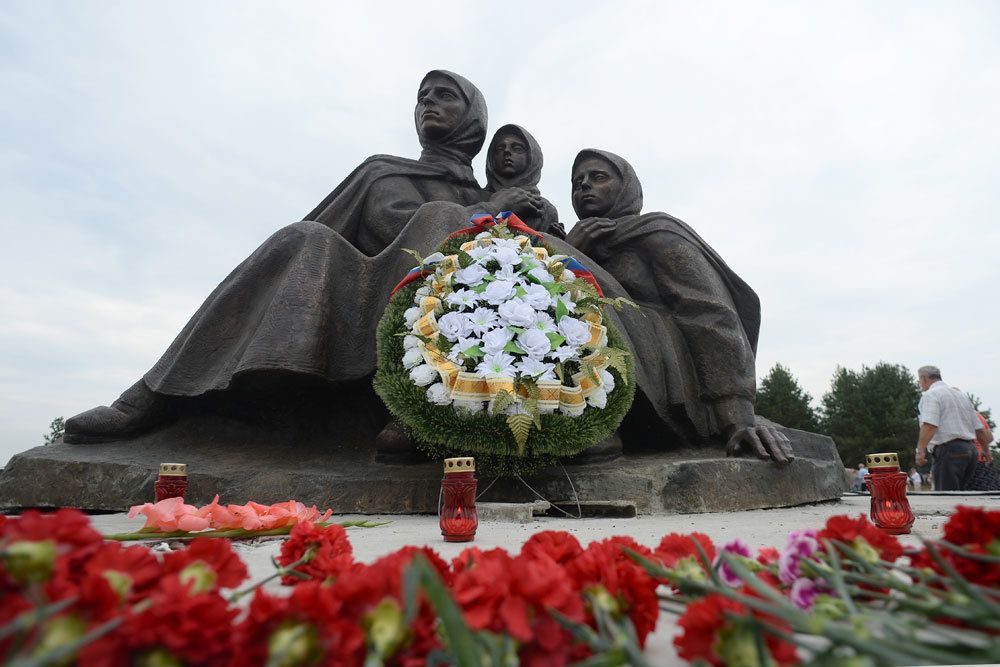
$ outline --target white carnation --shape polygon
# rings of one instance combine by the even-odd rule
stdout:
[[[607,369],[603,369],[599,371],[599,375],[603,383],[603,387],[606,392],[609,393],[613,391],[615,387],[615,382],[614,377]]]
[[[496,280],[489,283],[482,295],[483,299],[493,305],[498,305],[503,303],[513,296],[515,286],[512,281],[504,280]]]
[[[516,297],[501,304],[498,309],[499,316],[503,324],[525,328],[530,327],[537,321],[537,314],[536,310],[519,298]]]
[[[550,351],[551,346],[551,342],[547,336],[541,331],[535,328],[529,328],[519,335],[517,341],[519,346],[524,350],[527,355],[533,359],[540,360]]]
[[[586,399],[587,404],[595,408],[603,409],[606,405],[607,399],[607,393],[604,388],[599,388],[588,396]]]
[[[402,360],[402,364],[406,369],[410,369],[419,364],[423,361],[423,354],[419,348],[414,347],[407,350],[404,354]]]
[[[571,283],[575,280],[576,276],[571,270],[565,269],[560,276],[560,283]]]
[[[431,288],[425,285],[416,290],[415,295],[418,297],[430,296],[432,292]]]
[[[427,364],[421,364],[411,369],[409,373],[410,379],[418,386],[422,387],[431,384],[437,376],[437,373],[433,367]]]
[[[565,414],[569,416],[574,417],[579,416],[583,411],[586,406],[582,405],[574,407],[568,407],[560,405],[560,410]]]
[[[455,342],[458,338],[468,336],[471,331],[471,323],[468,314],[457,312],[448,312],[437,319],[438,326],[441,333],[447,340]]]
[[[418,320],[421,314],[419,308],[415,307],[411,307],[404,311],[404,320],[407,327],[412,327],[414,323]]]
[[[484,406],[484,402],[479,400],[467,401],[455,400],[453,404],[456,413],[460,414],[475,414],[483,410]]]
[[[449,397],[447,389],[442,382],[437,382],[428,387],[427,392],[427,399],[428,401],[437,405],[450,405],[453,400]]]
[[[591,340],[591,335],[589,327],[585,322],[570,316],[565,316],[560,319],[557,327],[560,334],[565,336],[567,344],[571,346],[578,347],[587,343]]]
[[[418,347],[419,340],[416,336],[412,335],[406,335],[403,339],[403,344],[404,350],[412,349]]]

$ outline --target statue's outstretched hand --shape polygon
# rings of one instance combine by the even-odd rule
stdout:
[[[730,437],[726,447],[727,456],[738,456],[748,452],[752,453],[762,459],[772,459],[779,464],[786,464],[794,458],[790,440],[770,422],[755,415],[753,426],[745,426],[738,428]]]

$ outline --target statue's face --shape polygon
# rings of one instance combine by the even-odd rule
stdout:
[[[435,73],[427,78],[418,92],[415,114],[423,136],[430,139],[443,138],[457,128],[467,109],[468,105],[461,92],[454,83],[447,78]]]
[[[611,210],[623,186],[623,180],[612,164],[598,157],[588,157],[581,161],[572,172],[572,203],[579,218],[594,217],[605,217]]]
[[[495,140],[490,158],[493,169],[497,174],[509,178],[519,175],[526,169],[529,159],[528,147],[520,137],[513,133],[505,133]]]

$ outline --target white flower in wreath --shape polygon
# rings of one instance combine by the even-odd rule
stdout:
[[[576,348],[566,345],[561,345],[551,352],[550,356],[564,363],[568,360],[576,356],[577,354]]]
[[[405,369],[411,369],[419,364],[423,361],[423,354],[419,348],[410,348],[403,354],[402,363]]]
[[[560,334],[566,338],[566,343],[571,346],[578,347],[587,343],[591,340],[591,335],[589,327],[586,323],[576,318],[565,316],[560,319],[557,327]]]
[[[480,260],[486,256],[490,253],[490,248],[483,246],[478,246],[470,249],[467,253],[469,255],[475,260]]]
[[[615,382],[614,377],[607,369],[603,369],[599,371],[599,375],[602,381],[604,390],[608,393],[612,392],[615,387]]]
[[[541,267],[537,267],[528,271],[528,275],[543,283],[548,282],[554,282],[554,277],[547,270]]]
[[[530,327],[544,333],[552,333],[556,332],[556,325],[552,316],[545,312],[538,312],[537,315],[536,322]]]
[[[518,336],[517,340],[518,344],[531,359],[541,360],[550,350],[551,346],[551,342],[545,333],[534,328],[528,328]]]
[[[484,406],[484,402],[479,400],[466,401],[462,400],[454,400],[453,405],[456,413],[470,415],[475,414],[483,410]]]
[[[603,388],[599,388],[589,395],[586,399],[587,404],[592,407],[601,409],[605,408],[607,400],[607,391]]]
[[[452,403],[452,399],[449,397],[447,388],[440,382],[430,385],[427,390],[427,400],[433,404],[446,406]]]
[[[537,313],[535,309],[521,299],[516,297],[499,305],[498,311],[501,321],[504,325],[525,328],[530,327],[537,321]]]
[[[404,321],[407,328],[412,327],[415,322],[419,319],[421,313],[419,308],[415,307],[411,307],[404,311]]]
[[[535,379],[550,380],[555,379],[554,369],[555,365],[551,363],[546,363],[530,357],[524,359],[516,365],[517,370],[523,375],[529,376]]]
[[[573,312],[576,306],[576,302],[573,301],[568,293],[563,293],[565,294],[561,294],[556,298],[560,301],[562,301],[568,312]]]
[[[445,302],[450,306],[455,308],[464,309],[473,308],[480,298],[479,294],[469,289],[461,289],[451,293],[445,298]]]
[[[572,271],[568,269],[565,269],[560,276],[560,283],[572,283],[576,278],[576,274]]]
[[[437,319],[438,327],[441,333],[448,340],[453,342],[462,337],[467,337],[471,332],[471,321],[467,314],[459,312],[448,312]]]
[[[506,247],[494,247],[493,251],[490,256],[491,258],[496,260],[501,266],[514,266],[520,263],[521,257],[519,249],[515,249]]]
[[[523,284],[524,280],[523,279],[513,265],[507,265],[499,267],[501,268],[492,274],[498,280],[508,281],[517,284]]]
[[[526,294],[521,298],[527,303],[537,310],[542,311],[546,310],[552,303],[552,298],[550,293],[544,286],[536,284],[530,284],[524,287]]]
[[[416,336],[412,335],[406,335],[403,339],[403,344],[404,350],[412,349],[418,347],[419,340]]]
[[[512,355],[502,351],[494,354],[486,354],[483,361],[477,367],[477,372],[483,377],[490,375],[501,375],[513,378],[516,371],[514,364],[516,358]]]
[[[512,249],[520,252],[521,246],[519,242],[518,242],[517,238],[505,239],[494,238],[492,245],[495,247],[499,247]]]
[[[456,282],[473,287],[482,283],[484,278],[489,273],[481,264],[473,264],[465,268],[455,271],[453,275]]]
[[[418,297],[430,296],[432,292],[431,287],[425,285],[416,290],[415,295]]]
[[[433,367],[427,364],[421,364],[411,369],[409,373],[410,379],[418,386],[424,387],[430,384],[438,377],[437,373]]]
[[[480,344],[480,340],[475,337],[460,337],[455,343],[447,355],[450,360],[457,361],[459,355],[463,353],[470,348]]]
[[[487,332],[482,339],[482,348],[485,354],[490,355],[500,353],[503,349],[513,338],[513,332],[503,327],[498,327]]]
[[[504,280],[496,280],[488,284],[482,295],[483,299],[493,305],[500,305],[512,297],[514,293],[515,286],[512,281]]]
[[[485,334],[492,329],[497,322],[498,316],[495,310],[488,308],[481,307],[475,309],[470,315],[470,322],[472,330],[476,335],[481,336]]]

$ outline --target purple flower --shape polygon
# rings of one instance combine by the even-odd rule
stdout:
[[[793,531],[789,534],[786,547],[780,555],[778,560],[779,570],[779,578],[783,583],[790,584],[796,581],[801,576],[800,560],[812,557],[815,552],[819,550],[819,544],[816,538],[817,532],[813,529],[802,530]]]
[[[737,538],[723,545],[722,550],[729,553],[749,558],[751,557],[751,551],[749,546],[741,538]],[[740,577],[731,571],[725,563],[722,563],[719,572],[720,577],[727,585],[735,587],[742,585],[744,582]],[[717,555],[716,563],[720,562],[721,558]]]

